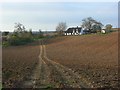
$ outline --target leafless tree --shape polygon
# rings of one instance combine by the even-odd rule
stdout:
[[[15,27],[14,32],[19,32],[17,33],[21,32],[24,32],[25,30],[25,26],[23,24],[19,23],[15,23],[14,29]]]
[[[104,25],[102,23],[95,20],[91,17],[87,17],[89,18],[86,18],[82,20],[83,22],[82,23],[82,27],[87,29],[90,30],[94,27],[93,26],[97,25],[95,26],[99,27],[97,26],[102,27]]]
[[[67,26],[65,22],[61,22],[56,26],[56,30],[60,36],[61,35],[63,34],[63,31],[65,31],[67,27]]]

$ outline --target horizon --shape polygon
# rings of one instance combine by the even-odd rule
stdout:
[[[75,26],[80,26],[82,22],[82,19],[89,17],[91,17],[96,20],[101,22],[104,25],[108,24],[112,24],[113,26],[113,28],[118,28],[118,3],[116,2],[31,2],[24,2],[20,3],[16,2],[8,2],[6,3],[2,3],[1,6],[2,14],[1,12],[2,19],[1,17],[2,22],[0,26],[0,30],[3,31],[14,31],[14,23],[16,23],[18,22],[22,24],[26,27],[27,30],[32,29],[34,32],[34,30],[38,30],[40,29],[44,31],[55,30],[55,29],[59,22],[66,22],[66,23],[68,27]]]

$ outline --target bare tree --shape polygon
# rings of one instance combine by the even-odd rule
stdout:
[[[15,27],[14,32],[19,32],[17,33],[21,32],[24,32],[25,30],[25,26],[23,24],[19,23],[15,23],[14,29]]]
[[[99,30],[103,25],[102,23],[95,20],[91,17],[87,17],[89,18],[86,18],[82,20],[83,22],[82,23],[82,27],[88,29],[88,30],[92,30],[94,28],[95,30],[98,29],[99,26]],[[95,27],[93,27],[93,26],[94,26]]]
[[[67,26],[65,22],[61,22],[57,25],[56,30],[60,36],[61,35],[62,35],[65,30],[66,30]]]
[[[87,29],[91,29],[92,24],[92,20],[94,20],[90,17],[86,18],[82,20],[83,22],[82,23],[82,27]]]

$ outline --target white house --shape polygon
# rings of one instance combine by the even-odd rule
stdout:
[[[73,28],[69,28],[65,31],[65,35],[80,35],[81,29],[83,28],[79,27],[71,27]]]
[[[79,27],[78,26],[76,27],[68,28],[64,33],[64,35],[80,35],[92,33],[96,33],[97,32],[93,32],[85,28]],[[103,29],[102,28],[101,33],[106,33],[105,29]],[[93,25],[94,25],[94,24],[93,23]]]

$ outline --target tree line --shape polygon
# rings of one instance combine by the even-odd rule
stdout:
[[[32,42],[39,39],[44,38],[43,33],[40,29],[38,33],[39,34],[34,35],[32,32],[32,29],[27,30],[23,24],[19,23],[15,23],[14,30],[14,32],[8,35],[8,33],[7,32],[3,33],[4,36],[8,36],[4,38],[6,39],[5,41],[3,37],[3,40],[2,45],[5,46],[14,45],[12,46],[22,45]]]
[[[102,28],[104,25],[100,22],[96,20],[91,17],[87,17],[87,18],[82,19],[82,23],[81,27],[84,28],[90,32],[99,32],[103,29]],[[65,30],[66,30],[67,26],[65,22],[60,22],[56,27],[56,33],[57,31],[58,35],[62,35]],[[106,31],[109,31],[107,32],[111,31],[112,27],[112,25],[111,24],[107,24],[105,27]]]
[[[19,23],[15,23],[14,30],[14,32],[13,33],[8,35],[7,31],[6,33],[2,33],[5,35],[3,36],[7,36],[7,41],[6,39],[5,41],[3,37],[3,43],[2,41],[3,46],[16,45],[22,45],[33,41],[39,39],[40,39],[48,36],[43,35],[43,33],[39,28],[39,32],[37,34],[33,34],[32,31],[32,29],[27,30],[23,24]],[[100,32],[101,30],[104,25],[100,22],[99,22],[91,17],[87,17],[89,18],[85,18],[82,20],[82,24],[81,27],[86,29],[87,30],[91,32]],[[67,26],[66,22],[60,22],[56,27],[57,36],[58,35],[63,35],[64,31],[66,30]],[[111,24],[107,24],[105,27],[107,31],[110,31],[112,29],[112,25]]]

